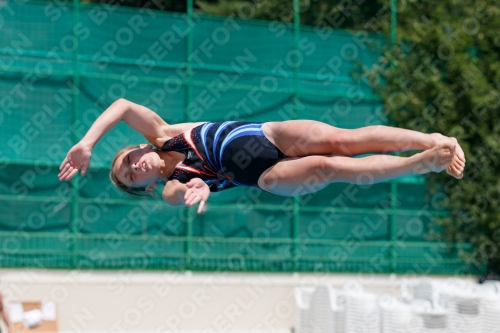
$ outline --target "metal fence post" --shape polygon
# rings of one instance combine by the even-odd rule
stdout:
[[[296,271],[298,270],[299,262],[299,255],[298,251],[299,247],[299,232],[300,210],[300,200],[299,196],[294,196],[293,215],[293,270]],[[295,54],[297,54],[300,37],[300,13],[299,0],[294,0],[293,4],[294,16],[294,48]],[[299,104],[299,79],[300,71],[299,66],[297,63],[293,71],[293,77],[294,79],[293,84],[294,106],[294,118],[298,120]]]
[[[391,187],[390,194],[391,192],[391,201],[390,205],[391,209],[390,222],[390,266],[391,273],[396,271],[397,256],[395,247],[396,241],[396,217],[397,195],[397,181],[395,180],[390,181]]]
[[[73,0],[73,26],[72,33],[76,41],[76,46],[72,54],[72,77],[73,81],[72,94],[72,112],[71,123],[73,124],[78,120],[79,96],[79,70],[78,61],[79,43],[77,37],[75,34],[76,29],[75,28],[79,22],[79,0]],[[79,239],[78,235],[79,231],[78,218],[78,188],[79,176],[72,178],[71,182],[72,186],[71,225],[71,229],[73,234],[73,238],[71,268],[77,268],[78,264],[77,258],[78,256],[78,245]],[[75,131],[71,131],[71,140],[74,145],[79,141]]]
[[[193,0],[187,0],[187,23],[188,27],[187,42],[186,63],[187,68],[187,78],[188,80],[186,88],[186,112],[186,122],[192,122],[191,113],[192,89],[193,89],[192,80],[192,70],[191,55],[193,51]],[[193,213],[191,209],[185,206],[186,230],[186,269],[190,269],[192,262],[191,263],[192,255],[192,245],[193,223],[194,217]]]
[[[396,259],[395,246],[396,238],[395,240],[396,230],[396,214],[397,192],[397,180],[391,180],[391,206],[392,212],[390,218],[390,268],[391,272],[396,272]],[[397,0],[391,0],[390,8],[391,10],[390,43],[392,49],[396,41],[396,18],[397,4]],[[393,66],[393,63],[391,59],[391,66]]]

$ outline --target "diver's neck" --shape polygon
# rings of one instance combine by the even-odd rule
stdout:
[[[172,151],[157,151],[160,158],[160,173],[161,181],[166,182],[171,175],[174,171],[177,166],[184,161],[185,157],[183,153]]]

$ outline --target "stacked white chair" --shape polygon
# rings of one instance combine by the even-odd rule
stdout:
[[[414,314],[411,306],[400,301],[391,295],[382,295],[378,301],[381,311],[381,333],[416,333],[421,332],[423,326],[423,322],[420,317],[419,317]]]
[[[295,333],[309,333],[308,324],[309,326],[309,321],[308,316],[310,307],[311,297],[316,287],[295,287],[295,302],[296,306],[295,319]]]
[[[413,299],[419,299],[426,300],[430,301],[433,306],[439,304],[439,289],[438,283],[428,278],[422,278],[415,284],[413,292]]]
[[[480,308],[481,298],[480,294],[476,291],[472,289],[465,289],[460,291],[458,290],[452,295],[450,305],[450,329],[458,333],[482,333],[483,317]]]
[[[420,317],[421,326],[420,333],[441,333],[449,332],[448,328],[449,324],[449,311],[446,309],[434,306],[430,301],[422,299],[416,299],[411,304],[413,313]]]
[[[295,289],[296,303],[297,312],[296,313],[296,333],[344,333],[344,309],[338,303],[338,298],[334,289],[328,286],[319,286],[315,288],[311,287],[300,287]]]
[[[449,279],[444,284],[428,278],[401,281],[401,301],[390,295],[379,296],[372,293],[365,292],[359,283],[347,283],[340,292],[328,286],[310,287],[299,287],[295,288],[296,310],[295,333],[444,333],[500,333],[500,282],[488,282],[474,286],[457,279]]]
[[[356,283],[349,283],[344,286],[342,294],[345,300],[346,318],[346,333],[355,333],[366,332],[375,333],[380,332],[381,327],[380,320],[380,309],[378,303],[378,296],[372,293],[365,292],[360,284]]]
[[[481,297],[481,304],[480,309],[482,320],[482,333],[500,333],[500,282],[496,281],[487,281],[478,287],[477,290]]]
[[[309,326],[311,330],[310,333],[329,333],[327,332],[339,333],[343,332],[343,326],[342,322],[338,322],[339,319],[343,319],[343,310],[338,307],[336,294],[333,288],[325,286],[318,286],[315,291],[312,297],[309,318]]]
[[[417,316],[416,323],[421,326],[418,332],[425,333],[433,333],[448,332],[450,321],[450,311],[446,306],[449,302],[449,293],[441,287],[439,283],[429,278],[423,278],[415,281],[403,280],[402,282],[401,295],[403,300],[411,306],[413,313]]]

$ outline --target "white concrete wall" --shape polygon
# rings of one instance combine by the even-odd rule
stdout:
[[[368,291],[380,294],[388,293],[398,296],[402,276],[390,275],[343,274],[320,274],[220,273],[109,271],[19,270],[0,269],[0,290],[4,295],[7,310],[9,301],[36,301],[51,300],[57,303],[58,309],[59,328],[61,332],[187,332],[218,332],[222,333],[243,332],[272,332],[281,333],[290,332],[294,324],[294,286],[329,284],[336,288],[340,288],[349,281],[358,281]],[[470,284],[476,283],[475,277],[463,278]],[[440,280],[448,277],[442,277],[435,277]]]

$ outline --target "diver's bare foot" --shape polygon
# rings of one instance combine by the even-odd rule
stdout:
[[[463,172],[465,165],[465,158],[464,153],[457,141],[455,137],[447,137],[439,133],[432,133],[430,135],[435,146],[439,145],[439,144],[448,142],[453,141],[455,145],[455,155],[451,163],[446,170],[447,173],[457,179],[463,178]]]
[[[414,155],[417,160],[416,165],[414,171],[419,174],[424,174],[430,172],[440,172],[448,168],[453,160],[455,154],[455,150],[456,146],[455,141],[448,138],[449,139],[437,144],[438,145],[434,147],[424,151],[418,154]]]
[[[465,159],[464,153],[457,141],[455,152],[455,155],[450,165],[446,170],[447,173],[457,179],[459,179],[463,178],[463,171],[465,167],[466,160]]]
[[[433,146],[428,149],[438,146],[441,143],[448,142],[449,140],[449,138],[439,133],[432,133],[428,135],[431,137],[432,145]]]

